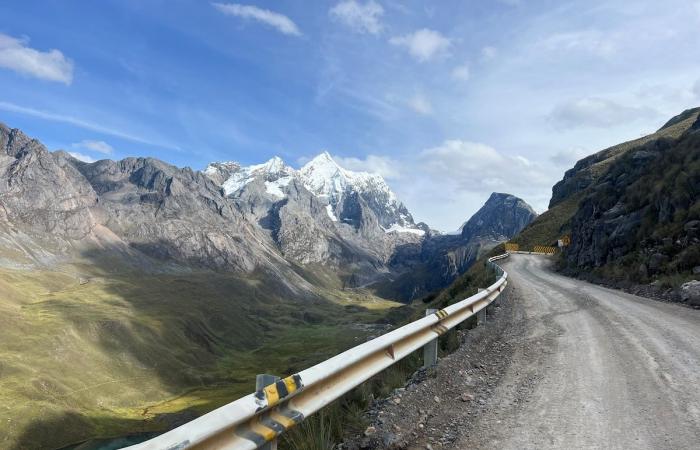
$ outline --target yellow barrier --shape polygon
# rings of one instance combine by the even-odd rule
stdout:
[[[557,247],[543,246],[537,246],[537,245],[533,247],[533,252],[538,253],[553,254],[557,251]]]

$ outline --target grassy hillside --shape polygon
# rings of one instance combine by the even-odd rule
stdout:
[[[518,243],[521,249],[530,250],[535,245],[555,245],[558,239],[571,233],[571,220],[579,210],[582,200],[596,191],[609,171],[615,167],[624,167],[627,156],[645,146],[661,140],[673,141],[678,139],[697,121],[700,110],[696,108],[686,111],[670,120],[655,133],[602,150],[577,162],[573,168],[566,172],[564,178],[553,187],[553,194],[549,209],[536,219],[518,235],[509,242]],[[641,194],[647,192],[647,185],[638,185]]]
[[[58,448],[92,438],[121,436],[147,431],[161,431],[253,391],[255,373],[290,374],[363,341],[372,328],[357,325],[375,322],[396,305],[357,291],[335,291],[330,301],[324,292],[297,299],[261,273],[247,279],[210,272],[189,272],[152,276],[130,273],[110,274],[105,268],[67,266],[58,270],[33,271],[0,269],[0,400],[7,417],[0,421],[0,448]]]
[[[577,193],[555,205],[539,216],[527,227],[515,237],[508,242],[519,244],[521,250],[530,251],[535,245],[556,246],[557,240],[564,236],[570,234],[570,222],[577,210],[583,194]]]
[[[386,397],[395,389],[404,386],[408,378],[422,366],[422,350],[418,350],[374,377],[291,430],[282,437],[280,444],[281,450],[330,450],[347,435],[355,435],[364,431],[367,425],[364,413],[371,406],[373,399]],[[398,326],[424,317],[426,308],[440,309],[464,299],[478,292],[478,288],[486,287],[494,283],[497,278],[496,274],[485,265],[488,257],[504,253],[504,245],[500,244],[478,259],[469,270],[456,279],[450,286],[402,308],[393,310],[389,315]],[[441,356],[450,353],[460,346],[456,330],[452,330],[439,338],[439,351]],[[468,328],[475,325],[475,317],[462,323],[459,328]]]

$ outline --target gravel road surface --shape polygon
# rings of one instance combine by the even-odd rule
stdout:
[[[532,255],[513,255],[503,264],[510,281],[504,306],[495,310],[487,324],[469,332],[461,349],[440,362],[435,375],[398,392],[372,412],[373,422],[372,436],[359,441],[359,448],[550,449],[700,449],[700,311],[643,298],[558,275],[549,269],[551,258]]]

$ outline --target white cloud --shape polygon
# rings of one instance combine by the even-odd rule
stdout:
[[[88,155],[83,154],[78,152],[68,152],[71,156],[83,162],[90,163],[96,162],[95,161],[95,159]]]
[[[635,120],[653,118],[659,114],[653,109],[646,107],[625,106],[611,100],[597,97],[588,97],[568,101],[557,105],[550,114],[550,119],[557,128],[564,129],[583,127],[589,127],[608,128],[627,123]]]
[[[700,98],[700,79],[698,79],[695,83],[692,89],[694,95],[698,98]]]
[[[77,148],[81,148],[86,149],[103,154],[108,155],[113,154],[113,147],[107,143],[103,141],[99,140],[84,140],[77,143],[72,144],[72,147]]]
[[[70,86],[73,76],[73,62],[67,58],[58,50],[54,49],[44,52],[28,47],[28,39],[19,39],[0,33],[0,66],[22,74],[45,80],[60,82]]]
[[[429,99],[422,94],[418,93],[408,99],[407,103],[410,108],[414,111],[420,114],[425,115],[431,115],[433,112],[433,108],[431,103]]]
[[[504,192],[519,196],[541,210],[545,209],[549,199],[551,186],[561,175],[548,161],[543,164],[531,160],[520,154],[512,155],[505,154],[486,144],[455,139],[445,141],[440,145],[422,150],[418,154],[395,157],[378,154],[371,154],[363,158],[332,155],[333,159],[342,167],[349,170],[376,173],[384,177],[397,195],[407,206],[418,220],[426,221],[430,226],[443,230],[455,229],[482,206],[492,192]],[[301,165],[308,162],[309,158],[298,158],[297,163]]]
[[[400,46],[406,48],[415,59],[420,62],[427,62],[437,57],[446,56],[451,45],[451,40],[436,31],[424,28],[413,33],[402,36],[392,37],[389,42],[393,45]]]
[[[420,155],[420,167],[431,176],[440,178],[444,181],[450,181],[462,189],[473,192],[482,192],[486,195],[490,189],[503,189],[509,192],[516,188],[529,188],[535,186],[542,186],[551,184],[551,177],[537,165],[520,155],[512,156],[504,155],[492,147],[485,144],[459,140],[447,140],[442,145],[422,151]]]
[[[482,58],[484,61],[488,61],[494,59],[497,55],[498,52],[496,48],[492,46],[486,46],[481,49],[481,54]]]
[[[471,75],[469,66],[466,62],[465,64],[455,67],[452,71],[451,75],[453,79],[460,81],[468,81]]]
[[[369,155],[364,159],[353,157],[344,157],[333,155],[333,159],[344,168],[355,171],[362,171],[379,174],[387,180],[394,180],[401,177],[401,164],[397,161],[389,157],[374,155]]]
[[[425,221],[431,226],[444,230],[455,229],[481,207],[492,192],[506,192],[520,197],[541,210],[545,208],[549,200],[551,186],[560,176],[550,163],[541,164],[518,154],[512,155],[500,152],[493,147],[482,143],[454,139],[444,141],[440,145],[422,150],[416,156],[390,160],[391,167],[400,172],[401,176],[391,180],[390,185],[417,219]]]
[[[276,12],[250,5],[215,3],[211,3],[215,8],[224,14],[242,18],[249,20],[254,20],[270,26],[276,29],[283,34],[297,36],[301,36],[302,34],[297,25],[288,17],[282,14]]]
[[[381,5],[372,0],[369,1],[364,4],[354,0],[346,0],[335,5],[329,12],[330,16],[351,28],[357,32],[362,33],[379,34],[383,28],[381,21],[384,11]]]
[[[554,154],[549,158],[552,163],[558,167],[569,168],[573,166],[575,162],[591,154],[590,151],[580,147],[573,147],[566,150],[559,151]]]
[[[575,52],[584,52],[596,55],[602,57],[612,56],[617,50],[612,37],[605,34],[597,30],[581,30],[569,32],[552,34],[538,42],[537,46],[547,51],[568,53]]]
[[[142,137],[127,133],[111,128],[68,115],[59,114],[27,107],[8,102],[0,101],[0,110],[2,110],[25,115],[59,123],[64,123],[81,128],[117,137],[139,143],[177,150],[181,148],[171,144],[153,141]]]

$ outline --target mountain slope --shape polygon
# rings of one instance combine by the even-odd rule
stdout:
[[[648,141],[618,158],[597,181],[595,189],[585,196],[571,222],[572,243],[565,253],[566,268],[572,273],[582,274],[594,269],[590,275],[612,280],[639,283],[655,282],[670,287],[693,278],[693,269],[700,270],[700,119],[696,110],[685,115],[695,119],[690,127],[677,138],[668,136]],[[671,121],[674,126],[687,122],[680,117]]]
[[[541,215],[511,241],[520,244],[521,248],[530,249],[535,245],[556,245],[557,240],[563,236],[571,233],[571,221],[579,206],[582,199],[596,187],[600,179],[618,159],[648,143],[664,139],[677,140],[697,121],[700,108],[695,108],[686,111],[670,120],[655,133],[602,150],[577,162],[574,167],[566,172],[562,180],[555,184],[548,210]]]
[[[461,236],[467,240],[490,240],[494,242],[502,242],[516,235],[537,217],[537,213],[523,200],[509,194],[499,193],[494,192],[481,209],[468,220],[461,228]]]
[[[254,204],[228,197],[220,187],[204,174],[145,157],[85,164],[62,152],[48,152],[40,143],[15,130],[0,125],[0,357],[0,398],[13,417],[0,423],[0,448],[61,448],[87,439],[163,430],[190,419],[252,390],[256,372],[292,373],[362,341],[388,308],[400,306],[374,297],[369,291],[333,289],[333,270],[314,271],[284,257],[275,239],[303,247],[304,241],[292,233],[306,230],[289,213],[275,238],[251,216]],[[332,225],[321,202],[297,213],[322,216]],[[246,193],[268,198],[264,185],[254,181],[246,186]],[[299,193],[287,205],[315,199],[303,186],[294,184]],[[378,228],[382,236],[392,235]]]
[[[287,374],[324,359],[384,328],[377,324],[397,315],[389,308],[411,309],[378,296],[382,282],[393,288],[385,298],[407,301],[441,287],[466,269],[489,242],[500,239],[514,221],[481,212],[472,237],[435,235],[425,224],[417,224],[380,176],[347,171],[324,153],[297,171],[278,158],[248,168],[236,163],[213,163],[203,173],[150,158],[131,158],[84,163],[61,151],[52,152],[20,131],[0,126],[0,373],[0,400],[13,412],[12,422],[0,421],[0,448],[55,448],[92,438],[162,430],[210,410],[251,389],[256,372]],[[521,202],[511,199],[501,203],[515,208]]]
[[[463,226],[460,234],[431,235],[419,246],[405,246],[393,257],[392,266],[404,274],[389,283],[378,284],[379,295],[400,299],[404,301],[413,300],[434,292],[449,285],[469,268],[481,255],[513,237],[538,216],[525,201],[509,194],[493,193],[483,205]]]
[[[665,292],[666,298],[670,295],[668,290],[696,277],[700,269],[700,129],[700,108],[688,110],[673,118],[654,134],[606,149],[581,160],[554,186],[550,209],[512,240],[527,249],[534,245],[552,245],[561,236],[571,234],[571,244],[562,254],[561,268],[569,274],[624,286],[644,286],[650,294]]]

